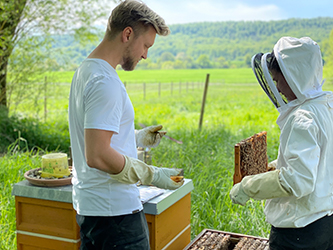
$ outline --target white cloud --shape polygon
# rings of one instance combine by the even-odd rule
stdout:
[[[172,24],[196,22],[213,21],[226,21],[233,20],[231,21],[250,20],[276,20],[285,18],[282,12],[276,4],[267,4],[259,6],[249,5],[236,1],[228,1],[230,2],[211,0],[201,0],[197,1],[191,0],[189,1],[185,0],[172,1],[174,0],[165,1],[147,0],[144,2],[165,19],[168,24]]]

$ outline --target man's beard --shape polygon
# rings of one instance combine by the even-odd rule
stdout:
[[[129,50],[129,48],[127,48],[125,52],[125,54],[123,58],[124,63],[121,65],[123,69],[123,70],[127,71],[131,71],[135,69],[136,64],[134,60],[131,56]]]

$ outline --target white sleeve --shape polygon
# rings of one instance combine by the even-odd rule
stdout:
[[[281,138],[280,151],[285,161],[287,166],[281,166],[280,171],[280,181],[282,186],[287,189],[291,189],[294,195],[299,198],[307,195],[312,192],[313,192],[317,178],[319,161],[320,159],[320,148],[317,137],[318,133],[318,127],[315,120],[310,112],[304,111],[306,112],[300,111],[294,116],[290,123],[290,128],[289,133],[281,133]]]
[[[115,133],[119,133],[119,127],[122,114],[123,104],[120,85],[117,80],[104,77],[99,77],[88,84],[85,90],[84,101],[85,109],[84,107],[85,113],[84,128],[87,129],[88,128],[105,130],[114,131]]]

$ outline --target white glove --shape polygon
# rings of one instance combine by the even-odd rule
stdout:
[[[164,168],[160,168],[153,166],[152,166],[154,169],[154,175],[151,184],[157,187],[165,189],[169,189],[173,190],[178,188],[183,185],[184,181],[184,180],[179,181],[181,182],[176,182],[171,179],[170,177],[180,175],[180,174],[182,170],[178,169]]]
[[[161,125],[153,125],[140,130],[135,130],[135,135],[136,143],[137,147],[149,148],[153,148],[158,146],[162,137],[167,133],[165,132],[157,132],[162,129],[163,126]]]
[[[130,184],[134,184],[140,181],[144,185],[153,185],[160,188],[173,190],[178,188],[184,184],[184,180],[179,182],[175,182],[169,177],[179,175],[181,171],[180,169],[163,168],[159,168],[154,166],[147,165],[147,164],[137,159],[125,156],[125,165],[123,170],[118,174],[114,175],[110,174],[111,178],[123,183]]]
[[[239,204],[245,206],[246,203],[250,198],[244,191],[241,185],[241,181],[240,183],[235,184],[231,190],[229,195],[232,201],[232,203],[237,204]]]
[[[271,171],[276,169],[277,164],[277,160],[278,159],[274,160],[269,163],[268,164],[268,171]]]
[[[291,191],[283,188],[280,183],[279,176],[279,170],[275,170],[273,171],[267,172],[255,175],[245,176],[241,182],[234,185],[230,192],[230,197],[233,203],[243,205],[245,205],[247,201],[251,198],[258,200],[270,199],[282,197],[286,197],[291,195]]]

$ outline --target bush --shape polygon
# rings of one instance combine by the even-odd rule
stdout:
[[[38,148],[48,151],[60,151],[68,153],[70,144],[68,125],[66,122],[43,123],[36,119],[30,118],[21,118],[17,115],[8,116],[6,109],[0,109],[0,153],[6,153],[10,146],[14,146],[23,151],[29,151]]]

